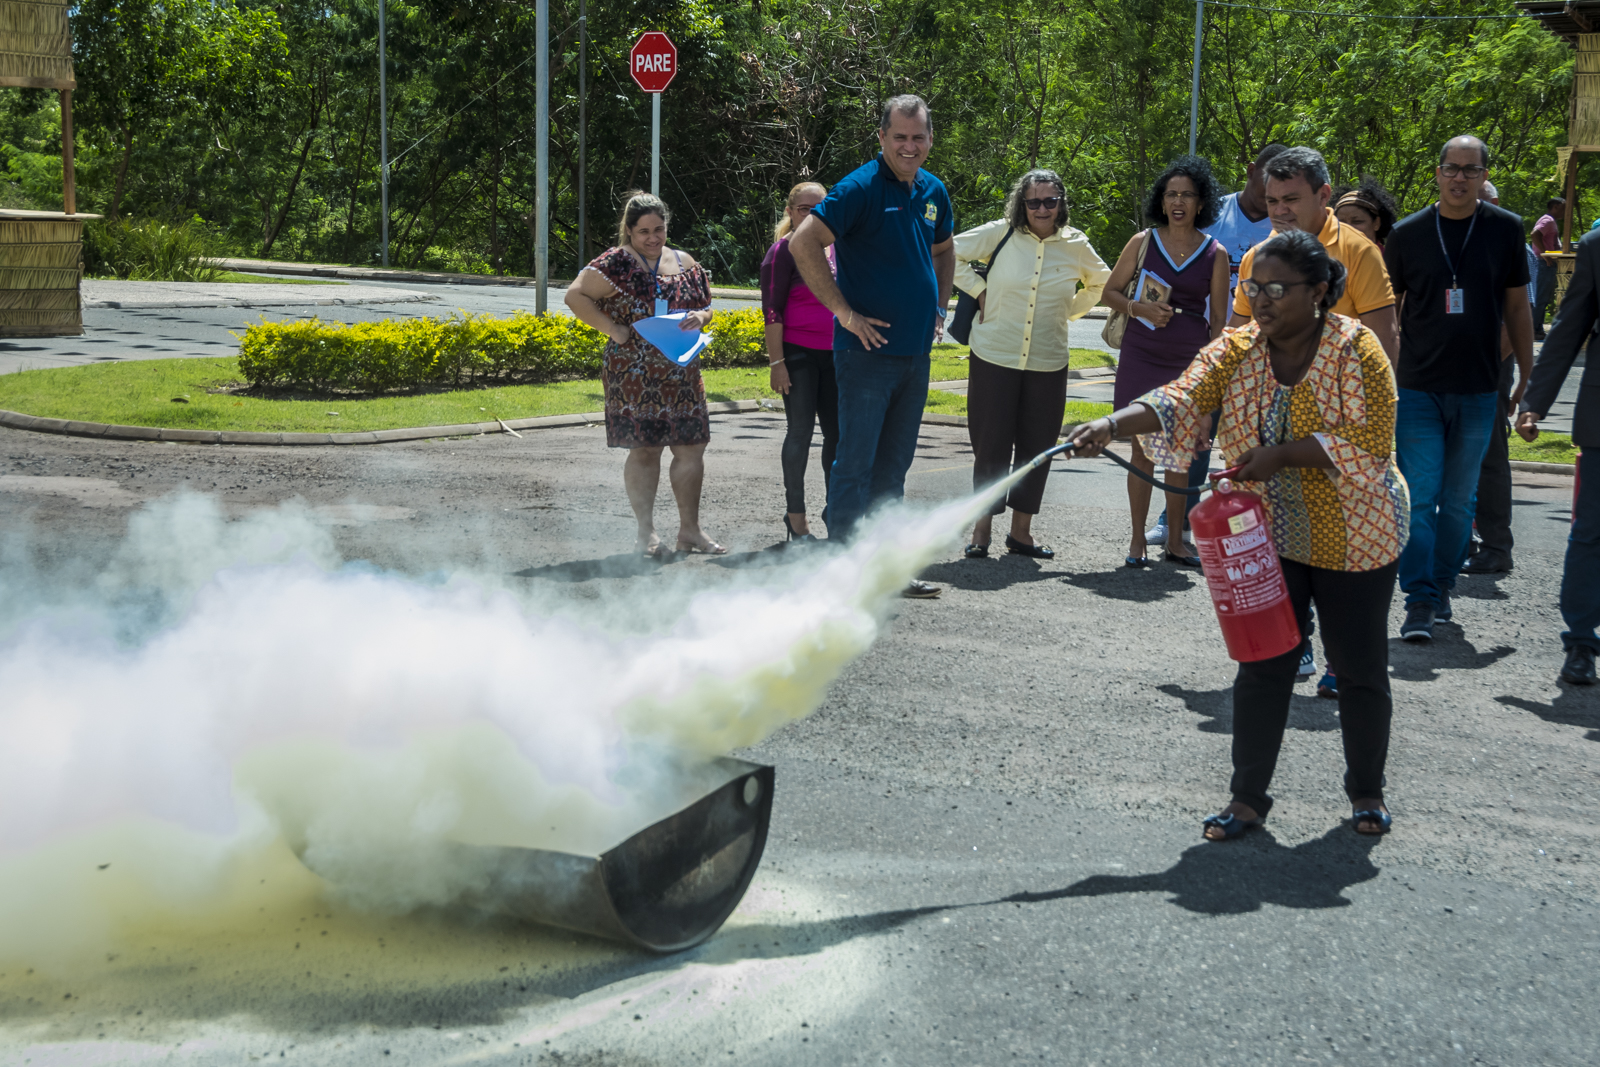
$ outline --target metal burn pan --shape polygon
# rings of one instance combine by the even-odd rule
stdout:
[[[476,903],[494,912],[617,941],[660,953],[676,952],[701,943],[717,931],[741,900],[760,862],[769,829],[774,783],[774,768],[727,758],[715,762],[728,780],[679,811],[643,829],[598,856],[528,848],[494,848],[493,881]]]

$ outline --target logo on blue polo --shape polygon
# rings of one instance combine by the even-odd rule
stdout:
[[[931,224],[936,223],[937,217],[937,210],[936,205],[929,202],[926,206],[924,216],[926,221]]]
[[[896,212],[901,210],[899,206],[889,206],[884,209],[885,213],[892,212]]]

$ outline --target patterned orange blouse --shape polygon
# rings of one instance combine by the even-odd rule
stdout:
[[[1286,389],[1273,377],[1266,342],[1254,320],[1206,345],[1179,379],[1137,398],[1160,417],[1163,432],[1140,436],[1141,446],[1157,464],[1168,469],[1185,469],[1191,462],[1208,413],[1221,410],[1215,444],[1231,466],[1249,448],[1315,437],[1335,464],[1333,469],[1285,468],[1264,484],[1243,483],[1241,487],[1262,494],[1275,546],[1282,557],[1327,570],[1372,571],[1397,559],[1408,537],[1410,493],[1393,457],[1397,394],[1392,369],[1376,336],[1357,319],[1329,313],[1311,366],[1300,384]]]

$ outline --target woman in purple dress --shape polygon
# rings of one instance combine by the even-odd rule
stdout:
[[[1146,392],[1177,379],[1201,348],[1221,335],[1229,310],[1229,256],[1217,241],[1199,230],[1214,223],[1219,205],[1218,189],[1207,160],[1185,155],[1171,164],[1154,183],[1144,212],[1152,227],[1133,236],[1124,248],[1105,287],[1103,301],[1111,310],[1129,315],[1115,379],[1115,405],[1118,410]],[[1145,529],[1151,494],[1150,484],[1129,474],[1127,484],[1133,531],[1126,566],[1148,567]],[[1180,536],[1168,536],[1164,560],[1196,569],[1201,565]],[[1136,438],[1132,440],[1132,462],[1149,475],[1155,470]],[[1185,496],[1167,492],[1168,514],[1185,515]],[[1166,485],[1181,488],[1187,486],[1187,470],[1165,471]],[[1136,274],[1143,280],[1132,301],[1124,293]],[[1148,282],[1147,275],[1168,292],[1162,299]],[[1138,260],[1148,238],[1141,270]]]

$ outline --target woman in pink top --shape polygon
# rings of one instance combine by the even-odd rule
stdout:
[[[830,479],[838,438],[838,396],[833,360],[834,317],[803,282],[788,247],[789,235],[827,195],[825,186],[807,181],[795,186],[788,195],[784,214],[776,228],[774,242],[761,263],[760,280],[772,388],[785,396],[787,431],[782,447],[781,459],[787,502],[784,522],[790,540],[813,541],[807,521],[804,482],[815,424],[820,420],[823,437],[821,458],[825,487]]]

